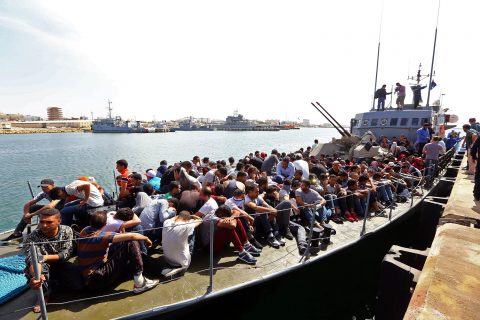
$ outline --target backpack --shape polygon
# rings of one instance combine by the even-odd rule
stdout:
[[[380,94],[380,90],[382,89],[377,89],[374,94],[374,98],[376,99],[379,98]]]

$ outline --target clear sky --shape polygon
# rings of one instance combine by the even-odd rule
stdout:
[[[248,118],[293,120],[308,118],[314,123],[326,122],[309,102],[320,101],[341,123],[348,123],[355,112],[366,111],[371,107],[380,21],[383,16],[378,87],[385,82],[389,88],[397,82],[408,84],[407,76],[415,74],[421,62],[423,74],[429,73],[438,0],[307,1],[303,0],[183,1],[88,1],[48,0],[42,1],[0,0],[0,112],[32,114],[46,117],[46,106],[62,106],[65,116],[106,116],[107,98],[113,101],[114,114],[141,120],[166,120],[189,116],[223,119],[237,109]],[[434,79],[438,86],[432,90],[432,102],[444,94],[443,105],[458,114],[462,121],[471,116],[480,117],[480,109],[474,95],[478,86],[476,79],[480,73],[479,14],[480,0],[443,0],[441,3]],[[407,101],[411,101],[411,93],[408,89]]]

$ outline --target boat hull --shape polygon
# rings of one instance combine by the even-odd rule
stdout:
[[[417,226],[422,219],[422,212],[428,203],[419,201],[408,210],[388,223],[348,244],[334,249],[303,264],[296,265],[266,277],[176,304],[162,307],[145,312],[125,317],[125,319],[152,318],[160,319],[181,318],[190,318],[196,314],[210,312],[215,309],[230,310],[238,318],[262,318],[266,316],[270,318],[311,317],[314,311],[316,319],[351,319],[354,315],[359,319],[373,316],[381,261],[391,246],[395,244],[408,247],[422,235],[415,235]],[[441,181],[423,197],[439,195],[444,196],[454,183],[447,181]]]

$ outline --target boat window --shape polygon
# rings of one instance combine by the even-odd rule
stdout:
[[[397,126],[398,122],[398,118],[391,118],[390,121],[390,126]]]
[[[430,119],[428,118],[422,118],[422,124],[425,123],[431,122],[430,121]]]
[[[412,126],[418,126],[419,122],[419,118],[412,118]]]
[[[377,126],[378,124],[378,119],[372,119],[371,122],[371,126]]]
[[[400,126],[407,126],[408,122],[408,118],[401,118]]]
[[[364,119],[362,123],[364,127],[365,126],[368,126],[369,122],[369,120],[368,119]]]

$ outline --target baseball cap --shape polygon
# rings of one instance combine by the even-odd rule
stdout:
[[[148,170],[145,175],[148,177],[154,177],[156,176],[156,172],[153,171],[155,170]]]
[[[39,184],[38,187],[43,187],[51,185],[53,186],[54,185],[54,181],[51,179],[45,179],[41,180],[40,186]]]

